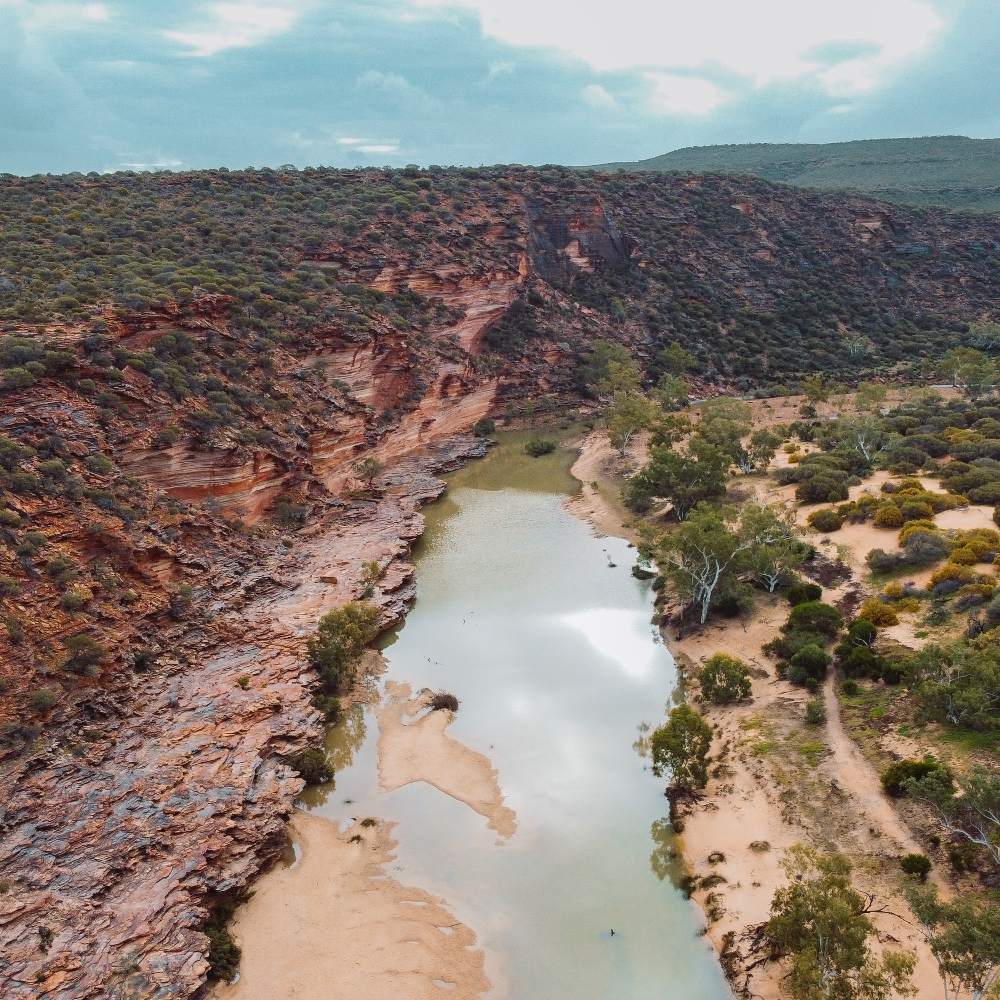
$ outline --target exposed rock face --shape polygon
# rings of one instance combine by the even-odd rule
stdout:
[[[188,997],[198,989],[207,974],[204,900],[245,885],[283,843],[283,825],[302,782],[281,759],[320,732],[320,718],[311,705],[312,677],[303,657],[304,636],[324,611],[359,595],[361,561],[375,558],[385,571],[375,599],[388,621],[399,620],[414,597],[414,585],[406,554],[424,524],[418,508],[444,489],[433,473],[484,451],[481,442],[456,437],[398,466],[379,483],[382,496],[323,515],[290,549],[279,547],[258,572],[227,583],[223,574],[206,621],[194,634],[164,636],[164,645],[178,644],[150,677],[137,677],[129,694],[129,718],[95,719],[51,743],[43,754],[21,758],[6,774],[0,869],[16,878],[17,891],[0,897],[0,973],[5,997]]]
[[[599,199],[589,199],[579,203],[556,205],[539,201],[529,201],[528,208],[531,230],[530,245],[532,261],[537,272],[551,284],[564,287],[571,285],[577,273],[594,271],[595,267],[618,269],[626,267],[636,246],[634,239],[622,234]]]

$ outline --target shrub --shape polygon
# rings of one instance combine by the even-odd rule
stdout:
[[[28,699],[28,706],[35,712],[39,713],[47,711],[55,705],[58,699],[56,692],[52,689],[43,687],[32,692]]]
[[[839,530],[843,524],[843,519],[839,513],[834,509],[830,508],[825,508],[814,512],[809,515],[807,519],[808,523],[816,530],[825,533],[829,533]]]
[[[484,417],[477,421],[473,427],[473,434],[477,437],[486,437],[494,433],[495,429],[495,422],[492,418]]]
[[[841,684],[841,690],[844,695],[849,697],[853,697],[859,694],[861,689],[857,682],[849,677]]]
[[[933,517],[934,511],[931,505],[925,502],[917,500],[905,500],[900,509],[904,522],[914,521],[928,519]]]
[[[835,637],[842,627],[843,619],[839,611],[831,605],[816,600],[799,604],[793,607],[786,624],[783,628],[789,631],[810,631],[831,638]]]
[[[917,566],[929,566],[945,558],[949,554],[950,546],[948,540],[943,536],[936,532],[921,529],[906,535],[905,539],[901,538],[906,560],[909,564]]]
[[[799,483],[795,492],[796,499],[803,503],[812,503],[835,502],[848,499],[849,493],[846,474],[838,475],[816,475]]]
[[[806,705],[805,720],[807,724],[814,725],[824,725],[827,719],[827,715],[824,703],[817,699],[812,699]]]
[[[919,853],[910,853],[900,858],[900,866],[904,873],[908,875],[917,877],[921,882],[926,881],[927,876],[930,871],[932,866],[931,862],[927,856]]]
[[[4,597],[13,596],[19,593],[21,586],[21,582],[16,578],[5,575],[0,575],[0,598]]]
[[[556,448],[556,444],[550,440],[534,437],[525,444],[524,449],[527,454],[532,457],[539,457],[554,452]]]
[[[950,781],[950,775],[947,769],[942,763],[932,756],[927,756],[921,760],[913,759],[902,759],[891,764],[882,772],[881,781],[885,793],[895,798],[904,797],[907,793],[906,782],[913,780],[918,780],[932,773],[940,773]]]
[[[290,765],[308,785],[316,785],[328,783],[333,778],[333,774],[328,757],[324,750],[315,747],[302,750],[288,761]]]
[[[866,562],[872,573],[879,574],[894,572],[906,563],[905,557],[897,553],[890,553],[878,548],[869,551],[866,557]]]
[[[885,528],[898,528],[902,526],[904,522],[903,515],[899,508],[894,505],[887,505],[880,506],[875,514],[873,522],[876,527]]]
[[[869,598],[862,605],[859,611],[859,616],[867,620],[877,627],[884,627],[896,625],[899,621],[897,611],[877,598]]]
[[[745,663],[741,660],[723,653],[716,653],[708,659],[698,675],[699,684],[703,696],[713,704],[726,704],[742,701],[750,696],[751,684],[749,671]]]
[[[319,672],[328,693],[337,694],[353,680],[356,663],[365,647],[373,641],[379,630],[380,614],[377,608],[365,602],[350,602],[342,607],[328,612],[320,621],[315,635],[307,642],[307,652],[310,663]]]
[[[961,585],[975,582],[976,578],[975,572],[969,568],[949,561],[934,571],[929,580],[932,587],[945,582]]]
[[[792,656],[789,662],[788,680],[796,684],[805,684],[810,680],[816,682],[822,680],[825,676],[831,660],[830,654],[820,646],[815,644],[807,644]]]
[[[786,598],[790,605],[794,606],[808,602],[813,602],[821,599],[823,591],[821,587],[814,583],[802,581],[797,581],[788,587],[785,593]]]
[[[453,712],[457,712],[459,708],[459,701],[455,695],[445,692],[438,692],[433,695],[429,702],[429,706],[432,711],[447,710]]]

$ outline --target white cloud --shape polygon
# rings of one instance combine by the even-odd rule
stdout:
[[[291,3],[285,0],[276,2],[217,2],[208,4],[205,9],[207,15],[203,22],[184,29],[163,31],[164,36],[186,48],[185,55],[196,57],[209,57],[229,49],[254,47],[288,31],[298,19],[305,5]]]
[[[352,137],[339,137],[335,140],[337,144],[345,146],[359,146],[367,142],[367,139]]]
[[[30,31],[76,30],[89,26],[108,22],[111,18],[111,11],[105,3],[95,2],[80,3],[64,2],[26,2],[26,0],[0,0],[0,10],[7,9],[14,11],[25,28]]]
[[[397,154],[400,150],[400,146],[396,143],[378,143],[374,144],[369,144],[361,145],[357,147],[359,151],[368,154]]]
[[[460,8],[478,13],[484,35],[511,45],[552,48],[579,59],[598,72],[645,71],[680,71],[734,75],[758,88],[782,81],[813,79],[834,94],[853,93],[878,87],[890,71],[923,50],[945,25],[931,0],[753,0],[698,0],[619,0],[614,4],[598,0],[408,0],[412,6],[446,15]],[[821,53],[830,45],[865,54],[832,61]]]
[[[647,105],[652,112],[665,115],[696,116],[709,114],[730,99],[731,95],[711,81],[699,77],[660,72],[648,72],[643,75],[649,87]]]
[[[586,104],[595,110],[606,111],[618,109],[618,103],[615,97],[600,84],[591,84],[584,87],[581,93],[581,97]]]

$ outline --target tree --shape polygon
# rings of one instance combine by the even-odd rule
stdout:
[[[945,768],[937,768],[922,776],[906,780],[901,784],[905,793],[929,806],[945,831],[983,849],[995,866],[1000,866],[1000,772],[976,764],[965,779],[955,780]]]
[[[826,428],[824,435],[824,447],[831,448],[837,447],[856,452],[861,455],[866,465],[870,465],[874,460],[876,454],[886,443],[888,436],[884,423],[879,417],[868,414],[854,417],[842,417]]]
[[[365,484],[366,488],[370,489],[374,486],[374,481],[381,471],[382,467],[378,460],[372,456],[367,456],[354,463],[353,470],[359,479]]]
[[[935,886],[918,886],[907,893],[911,907],[923,927],[926,938],[937,961],[944,986],[945,1000],[957,1000],[966,994],[973,1000],[984,1000],[1000,978],[1000,903],[965,895],[948,902],[941,901]]]
[[[595,343],[592,352],[580,370],[580,378],[583,385],[594,395],[606,395],[611,389],[610,380],[614,377],[622,378],[624,373],[631,371],[635,376],[635,384],[638,385],[638,367],[629,351],[621,345],[605,340],[600,340]]]
[[[779,434],[766,428],[759,428],[751,434],[748,444],[743,447],[737,459],[737,464],[742,472],[747,473],[765,469],[769,466],[784,438]]]
[[[712,737],[711,727],[691,705],[683,704],[672,709],[666,723],[655,730],[651,738],[652,771],[657,776],[662,776],[666,770],[670,773],[671,787],[689,790],[704,788],[708,779],[707,766]]]
[[[875,905],[875,897],[861,893],[850,883],[851,865],[841,854],[823,854],[799,844],[789,850],[782,864],[792,881],[774,893],[766,932],[777,949],[790,959],[791,967],[787,980],[791,994],[798,1000],[884,1000],[894,993],[912,994],[909,981],[916,962],[911,954],[887,950],[878,958],[872,955],[868,942],[875,931],[868,914],[885,911]]]
[[[821,375],[810,375],[801,380],[801,389],[803,394],[812,406],[828,400],[830,393]]]
[[[880,384],[866,381],[859,385],[855,395],[855,401],[858,409],[862,411],[875,411],[884,403],[887,396],[887,389]]]
[[[610,442],[620,454],[624,455],[632,438],[638,431],[651,428],[656,422],[661,413],[659,406],[643,394],[636,392],[616,392],[605,412]]]
[[[741,531],[762,540],[750,551],[748,562],[752,577],[770,593],[794,575],[794,571],[804,562],[810,549],[794,535],[795,514],[788,508],[774,505],[766,506],[747,504],[741,515]]]
[[[751,683],[749,671],[745,663],[738,658],[722,653],[716,653],[710,657],[698,674],[698,680],[702,695],[715,705],[739,702],[749,698],[751,691]]]
[[[627,493],[630,504],[638,509],[647,508],[653,498],[670,500],[677,520],[683,521],[693,506],[700,501],[723,495],[725,491],[726,472],[730,464],[729,456],[696,437],[690,441],[685,452],[677,451],[665,444],[653,447],[648,464],[630,480]]]
[[[933,644],[911,657],[906,664],[909,683],[924,714],[929,718],[965,728],[984,731],[1000,727],[1000,651],[994,642],[978,649],[974,644],[962,641],[945,646]]]
[[[752,411],[746,402],[728,397],[718,397],[704,401],[700,409],[700,419],[696,432],[701,439],[730,456],[732,462],[737,463],[743,451],[742,442],[752,431]]]
[[[666,374],[659,380],[654,391],[654,395],[664,410],[670,411],[682,408],[688,404],[688,387],[686,381],[680,376]]]
[[[727,523],[725,514],[706,505],[699,505],[677,529],[664,535],[656,546],[656,560],[679,593],[697,607],[701,623],[706,621],[710,610],[719,593],[725,590],[751,562],[756,550],[777,542],[781,528],[772,523],[757,523],[752,516],[734,525]]]
[[[310,664],[319,672],[328,693],[337,693],[347,686],[353,679],[356,663],[362,652],[377,636],[380,626],[380,611],[374,606],[365,602],[349,602],[343,606],[332,610],[321,618],[316,633],[307,643],[307,653]]]
[[[669,376],[682,376],[687,372],[698,367],[696,358],[675,340],[667,347],[659,351],[656,357],[655,364],[660,371]]]

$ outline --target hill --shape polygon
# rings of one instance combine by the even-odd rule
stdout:
[[[887,377],[970,339],[969,324],[1000,317],[1000,219],[881,204],[858,196],[790,188],[747,177],[511,169],[414,170],[264,170],[0,179],[0,799],[4,804],[0,868],[18,890],[0,930],[0,950],[29,993],[42,980],[66,998],[98,996],[121,974],[131,997],[194,996],[207,976],[206,910],[237,893],[281,846],[281,829],[301,782],[292,769],[300,749],[318,741],[329,699],[315,701],[317,678],[304,657],[304,640],[324,610],[367,594],[385,623],[399,620],[416,593],[408,548],[421,531],[420,506],[443,488],[434,473],[484,449],[469,432],[495,417],[580,408],[580,369],[601,339],[626,345],[648,370],[660,349],[678,340],[697,358],[696,383],[767,392],[816,371],[853,382],[868,372]]]
[[[602,164],[596,170],[708,172],[748,174],[775,182],[829,190],[850,190],[888,201],[907,204],[943,206],[953,210],[1000,212],[1000,139],[974,139],[962,136],[866,140],[823,144],[758,144],[687,147],[640,161]]]

